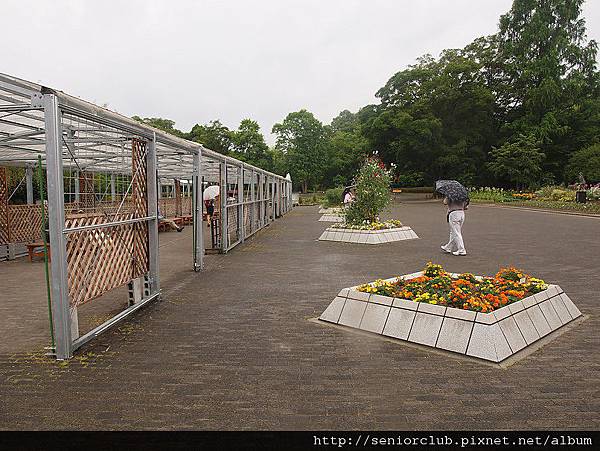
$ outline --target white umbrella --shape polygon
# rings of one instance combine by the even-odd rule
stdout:
[[[206,188],[203,193],[203,200],[210,200],[214,199],[219,195],[220,191],[220,189],[218,185],[213,185]]]

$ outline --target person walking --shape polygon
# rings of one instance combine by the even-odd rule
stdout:
[[[444,252],[451,253],[456,256],[463,256],[467,254],[462,235],[462,228],[465,218],[465,210],[468,209],[468,203],[461,201],[453,201],[445,197],[444,200],[444,204],[447,205],[447,219],[450,235],[448,244],[441,245],[441,248]]]
[[[465,219],[465,212],[468,208],[469,201],[469,197],[467,189],[457,181],[451,180],[441,180],[436,182],[436,191],[445,196],[443,202],[447,207],[447,221],[449,225],[449,242],[440,246],[444,252],[451,253],[456,256],[463,256],[467,254],[462,235],[462,229]]]

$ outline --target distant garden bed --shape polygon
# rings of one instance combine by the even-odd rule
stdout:
[[[470,190],[470,198],[473,203],[481,203],[508,204],[515,206],[563,211],[583,212],[594,214],[600,214],[600,187],[593,187],[585,191],[588,201],[585,203],[576,203],[576,190],[562,187],[548,186],[534,192],[520,192],[489,187]]]

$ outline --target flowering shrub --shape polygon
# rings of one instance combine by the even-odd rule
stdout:
[[[530,200],[536,197],[535,193],[512,193],[512,197],[519,199]]]
[[[361,224],[351,224],[337,223],[332,226],[332,228],[339,228],[355,230],[382,230],[402,227],[401,221],[397,220],[390,220],[382,222],[377,222],[379,221],[371,222],[366,220]]]
[[[387,207],[390,201],[390,189],[391,177],[389,172],[378,158],[373,157],[366,160],[359,172],[356,178],[356,200],[347,208],[345,216],[345,222],[350,225],[354,225],[361,226],[365,220],[371,223],[378,222],[380,213]]]
[[[423,270],[423,275],[414,279],[404,280],[399,277],[394,281],[386,281],[379,279],[372,283],[359,286],[358,291],[415,301],[486,313],[547,289],[547,285],[543,280],[532,277],[518,269],[512,267],[500,269],[494,277],[476,277],[470,273],[464,273],[456,277],[449,274],[439,265],[429,262]]]

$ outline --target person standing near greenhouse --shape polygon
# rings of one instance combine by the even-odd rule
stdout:
[[[467,254],[462,235],[462,228],[465,218],[465,212],[468,208],[469,201],[468,192],[461,184],[455,181],[438,181],[436,184],[436,191],[444,195],[444,199],[443,203],[447,206],[447,221],[449,225],[449,243],[440,246],[444,252],[451,253],[456,256],[463,256]]]

